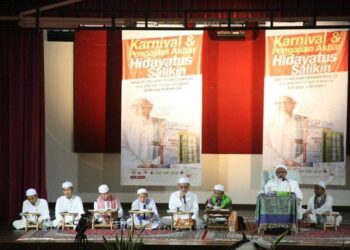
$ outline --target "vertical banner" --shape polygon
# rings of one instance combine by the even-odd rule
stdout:
[[[347,112],[348,64],[348,30],[276,30],[266,32],[266,51],[265,74],[264,107],[263,160],[263,174],[266,175],[275,166],[279,164],[286,164],[301,184],[314,184],[319,180],[324,180],[327,184],[338,185],[345,185],[345,161],[346,151],[345,147]]]
[[[180,176],[187,176],[191,181],[192,185],[197,186],[201,184],[201,145],[202,91],[201,56],[203,31],[123,31],[122,35],[123,45],[122,113],[121,164],[121,185],[173,185]]]

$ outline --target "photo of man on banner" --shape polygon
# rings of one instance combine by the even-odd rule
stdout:
[[[305,149],[304,145],[305,141],[305,136],[308,123],[308,118],[294,113],[296,102],[291,96],[279,96],[277,103],[279,114],[273,118],[269,125],[265,127],[264,145],[263,143],[264,153],[270,156],[266,159],[271,161],[265,164],[273,166],[280,164],[283,164],[287,166],[302,166],[304,159]]]

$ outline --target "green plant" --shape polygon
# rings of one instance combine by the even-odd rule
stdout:
[[[121,235],[119,236],[116,234],[115,242],[113,243],[108,242],[106,238],[103,235],[104,245],[105,249],[110,250],[140,250],[143,244],[143,239],[140,237],[145,228],[142,228],[138,234],[137,235],[136,239],[134,241],[134,233],[135,233],[134,229],[129,230],[127,236],[124,240],[123,233],[123,228],[121,231]]]
[[[280,241],[284,239],[286,235],[290,232],[290,229],[288,229],[286,230],[276,238],[276,239],[271,245],[270,250],[275,250]]]

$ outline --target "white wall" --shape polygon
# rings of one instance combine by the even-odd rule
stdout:
[[[138,187],[124,186],[119,186],[120,174],[120,154],[81,154],[73,153],[73,42],[44,42],[45,54],[45,105],[46,127],[46,155],[47,177],[48,201],[54,202],[61,193],[61,183],[66,180],[72,181],[75,185],[76,192],[80,195],[85,202],[93,202],[96,198],[98,185],[105,183],[109,185],[113,193],[117,195],[123,202],[130,202],[135,199],[135,192]],[[223,183],[228,193],[232,196],[234,204],[255,204],[257,193],[260,187],[261,155],[217,155],[205,154],[202,158],[202,186],[192,189],[199,195],[200,203],[204,203],[206,199],[210,194],[212,186],[217,183]],[[177,188],[173,187],[146,187],[159,203],[167,203],[171,192]],[[335,205],[350,206],[349,190],[339,189],[328,189],[328,193],[335,197]],[[304,198],[309,197],[314,191],[310,188],[303,188]],[[302,202],[306,204],[306,198]]]

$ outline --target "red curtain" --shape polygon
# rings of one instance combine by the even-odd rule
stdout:
[[[202,153],[232,153],[257,154],[262,152],[263,87],[264,75],[264,54],[265,38],[263,31],[253,37],[251,31],[247,31],[247,39],[243,41],[224,41],[212,40],[206,31],[204,35],[202,68],[203,76],[203,112],[202,131],[203,135],[202,148]],[[74,89],[74,148],[76,152],[120,152],[120,114],[121,92],[121,58],[120,31],[113,32],[95,31],[81,31],[76,34],[75,46],[74,69],[75,74]]]
[[[9,222],[18,217],[19,212],[21,211],[22,203],[25,198],[25,190],[31,187],[36,188],[40,196],[46,198],[45,148],[44,92],[43,45],[43,40],[42,33],[35,30],[28,30],[12,28],[0,28],[0,63],[1,67],[0,74],[0,89],[0,162],[1,166],[0,171],[0,220]]]

